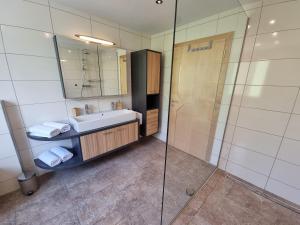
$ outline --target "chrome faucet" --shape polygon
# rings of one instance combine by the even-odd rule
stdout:
[[[89,114],[89,110],[90,112],[88,104],[85,104],[85,113],[88,114]]]

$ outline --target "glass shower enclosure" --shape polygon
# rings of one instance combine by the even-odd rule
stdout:
[[[228,157],[230,149],[230,133],[238,113],[235,109],[234,104],[239,104],[242,91],[235,85],[240,65],[241,54],[247,28],[252,28],[248,23],[248,18],[243,8],[238,0],[177,0],[174,32],[172,36],[173,40],[172,63],[169,70],[164,69],[164,80],[171,80],[163,86],[165,92],[170,91],[168,102],[168,116],[167,139],[165,172],[163,202],[162,219],[161,224],[166,225],[171,224],[172,222],[193,196],[204,184],[218,167],[225,168],[223,157]]]

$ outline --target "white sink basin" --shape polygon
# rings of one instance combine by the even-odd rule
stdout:
[[[76,117],[72,117],[71,116],[70,121],[74,129],[78,132],[82,132],[100,128],[133,120],[138,118],[141,122],[141,114],[137,112],[130,110],[124,109],[122,110],[118,110],[106,112],[91,114],[84,115]]]

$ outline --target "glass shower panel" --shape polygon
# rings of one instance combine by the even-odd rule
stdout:
[[[238,0],[178,0],[175,30],[174,35],[173,58],[171,68],[171,74],[169,107],[167,149],[167,157],[165,169],[165,178],[162,223],[164,225],[170,224],[191,198],[214,172],[223,159],[219,160],[223,144],[224,144],[224,153],[221,157],[227,157],[228,151],[225,147],[231,141],[229,132],[231,127],[231,123],[235,123],[237,118],[233,107],[231,107],[242,47],[247,26],[248,18]]]

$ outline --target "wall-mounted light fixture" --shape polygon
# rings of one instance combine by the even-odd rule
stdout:
[[[100,44],[108,46],[112,46],[116,44],[115,43],[101,39],[100,39],[93,37],[83,35],[77,34],[75,34],[75,36],[82,40],[86,41],[87,42],[97,43]]]
[[[163,2],[163,0],[156,0],[156,4],[162,4]]]

